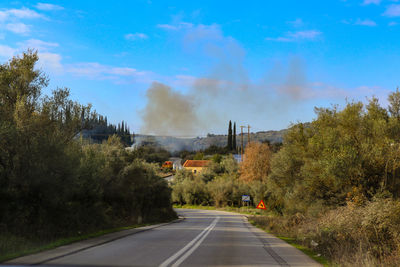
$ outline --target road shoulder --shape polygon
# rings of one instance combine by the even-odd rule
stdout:
[[[94,247],[119,239],[141,232],[146,231],[167,225],[173,223],[180,222],[184,218],[180,218],[170,222],[152,225],[124,230],[107,234],[101,236],[80,241],[65,245],[49,250],[16,258],[2,263],[4,264],[15,265],[35,265],[40,264],[66,256]]]

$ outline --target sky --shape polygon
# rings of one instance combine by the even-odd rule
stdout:
[[[279,130],[298,122],[306,122],[315,119],[314,107],[330,107],[337,104],[341,107],[352,101],[365,101],[373,96],[378,97],[383,106],[387,105],[387,97],[400,83],[400,0],[256,1],[117,1],[8,1],[2,0],[0,4],[0,60],[3,64],[12,57],[29,48],[37,49],[40,59],[37,65],[50,77],[50,86],[42,91],[49,95],[57,86],[70,88],[72,98],[83,104],[91,103],[94,109],[114,123],[124,120],[135,133],[142,133],[181,136],[202,136],[208,133],[226,133],[229,119],[240,125],[251,125],[252,131]]]

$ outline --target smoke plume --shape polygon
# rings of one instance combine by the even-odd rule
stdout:
[[[143,121],[145,122],[142,129],[142,133],[161,135],[181,135],[190,136],[195,135],[201,126],[200,121],[197,115],[193,99],[180,93],[177,91],[173,91],[171,87],[158,82],[153,82],[146,94],[148,103],[142,114]]]
[[[253,129],[265,130],[274,128],[274,123],[281,121],[287,121],[287,126],[293,120],[298,120],[303,109],[301,104],[310,94],[311,90],[305,74],[305,67],[300,58],[294,57],[286,64],[276,64],[271,68],[264,70],[263,78],[258,80],[250,79],[245,64],[245,51],[233,38],[224,36],[215,26],[208,29],[204,26],[194,29],[184,39],[185,47],[193,47],[202,51],[191,51],[210,58],[212,63],[208,71],[201,77],[191,79],[190,85],[184,86],[186,91],[176,90],[159,82],[154,82],[147,91],[147,105],[142,112],[143,125],[140,133],[147,134],[182,136],[197,136],[212,132],[225,133],[227,120],[233,120],[239,123],[252,124]],[[206,36],[209,40],[204,46],[200,36]],[[192,33],[196,33],[199,38],[194,38]]]

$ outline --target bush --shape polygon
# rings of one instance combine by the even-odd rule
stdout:
[[[186,204],[214,205],[218,207],[225,206],[241,206],[241,195],[251,195],[250,184],[244,183],[240,180],[237,172],[238,166],[232,156],[227,156],[220,161],[220,163],[212,162],[206,170],[199,174],[195,175],[193,173],[183,170],[176,173],[172,188],[172,200],[173,202],[181,205]]]
[[[384,199],[377,198],[362,205],[350,202],[345,206],[320,213],[318,217],[305,216],[299,213],[286,216],[266,216],[252,217],[250,220],[276,234],[296,238],[298,242],[331,259],[334,263],[345,266],[399,266],[400,262],[400,201],[389,198]]]

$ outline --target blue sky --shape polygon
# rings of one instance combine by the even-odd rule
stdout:
[[[4,62],[29,47],[38,49],[40,58],[39,66],[50,76],[51,83],[45,94],[57,87],[69,87],[73,98],[82,103],[91,103],[100,114],[107,115],[111,122],[126,121],[135,132],[189,136],[203,135],[207,133],[225,133],[228,119],[244,125],[250,124],[254,131],[287,128],[291,123],[309,121],[316,117],[312,109],[316,106],[345,105],[346,99],[364,101],[375,94],[385,106],[387,94],[400,84],[400,0],[331,0],[327,1],[63,1],[2,1],[0,5],[0,60]]]

